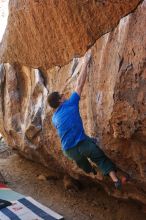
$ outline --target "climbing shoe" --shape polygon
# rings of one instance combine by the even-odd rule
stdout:
[[[121,177],[121,181],[122,185],[124,185],[128,182],[130,181],[130,177],[127,173],[127,175]]]
[[[117,180],[119,181],[114,182],[115,188],[119,190],[123,189],[122,188],[122,183],[120,179]]]

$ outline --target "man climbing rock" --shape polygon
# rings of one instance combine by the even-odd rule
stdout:
[[[104,175],[109,175],[114,183],[116,188],[121,188],[121,183],[120,179],[115,175],[116,168],[113,163],[95,143],[92,138],[88,137],[85,133],[82,121],[79,110],[79,103],[82,91],[86,80],[87,74],[87,68],[91,58],[91,50],[85,54],[82,65],[80,73],[78,77],[76,86],[74,91],[69,99],[65,99],[64,95],[57,92],[52,92],[48,97],[48,103],[55,111],[52,118],[52,121],[56,129],[61,140],[62,148],[64,155],[71,159],[75,161],[78,166],[87,173],[94,173],[96,176],[96,171],[90,163],[88,159],[89,159],[99,167]]]

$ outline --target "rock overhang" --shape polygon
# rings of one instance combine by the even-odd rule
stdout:
[[[98,1],[80,0],[71,1],[67,0],[57,1],[25,0],[22,1],[14,0],[9,1],[9,15],[7,28],[2,42],[0,45],[0,62],[6,62],[13,63],[17,62],[21,64],[36,68],[41,67],[47,69],[53,66],[62,66],[68,63],[75,56],[81,56],[86,52],[88,48],[92,46],[98,38],[115,27],[121,18],[134,10],[141,1],[139,0],[133,0],[129,1],[125,0],[109,1],[102,0]]]

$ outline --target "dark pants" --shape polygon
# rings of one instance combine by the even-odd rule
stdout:
[[[93,171],[93,169],[89,161],[88,162],[88,158],[98,166],[101,170],[104,175],[108,175],[110,171],[115,171],[116,169],[115,165],[113,163],[104,153],[95,143],[92,139],[88,137],[87,139],[78,143],[78,145],[63,152],[69,158],[75,161],[77,165],[87,173],[89,173]]]

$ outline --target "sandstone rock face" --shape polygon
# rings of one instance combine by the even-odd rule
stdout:
[[[123,198],[133,198],[146,204],[146,140],[146,99],[146,48],[145,44],[146,40],[146,33],[144,27],[146,27],[146,0],[141,3],[135,12],[123,18],[114,30],[106,34],[96,41],[92,48],[93,59],[88,70],[89,74],[83,93],[80,107],[85,129],[88,134],[100,137],[101,147],[117,165],[120,169],[131,175],[131,182],[125,186],[122,192],[115,191],[109,179],[99,180],[97,175],[96,180],[103,185],[110,195]],[[67,82],[67,86],[64,91],[67,97],[73,90],[78,71],[74,70],[74,64],[70,63],[62,68],[58,66],[51,68],[46,71],[43,68],[35,69],[17,63],[11,64],[1,64],[0,69],[0,131],[7,141],[10,146],[16,149],[22,154],[28,158],[42,163],[46,166],[50,166],[50,161],[58,163],[61,169],[63,169],[71,175],[80,177],[85,175],[75,164],[64,157],[61,151],[59,138],[51,122],[52,111],[47,104],[47,97],[48,93],[54,90],[60,90]],[[30,50],[30,61],[33,66],[33,56]],[[80,58],[74,62],[80,64]],[[22,56],[25,56],[24,52],[22,47]],[[44,58],[39,58],[41,63]],[[95,177],[89,175],[90,179]],[[29,64],[28,60],[24,60]]]
[[[120,18],[124,16],[134,9],[139,4],[140,0],[133,0],[129,1],[125,0],[108,1],[102,0],[61,0],[63,1],[55,0],[21,0],[23,1],[15,0],[11,0],[9,4],[10,8],[7,30],[2,43],[0,46],[0,62],[7,62],[12,63],[16,62],[36,68],[42,66],[46,69],[56,65],[63,65],[67,63],[75,56],[84,54],[88,47],[90,47],[95,41],[95,40],[108,31],[110,31],[119,22]]]

